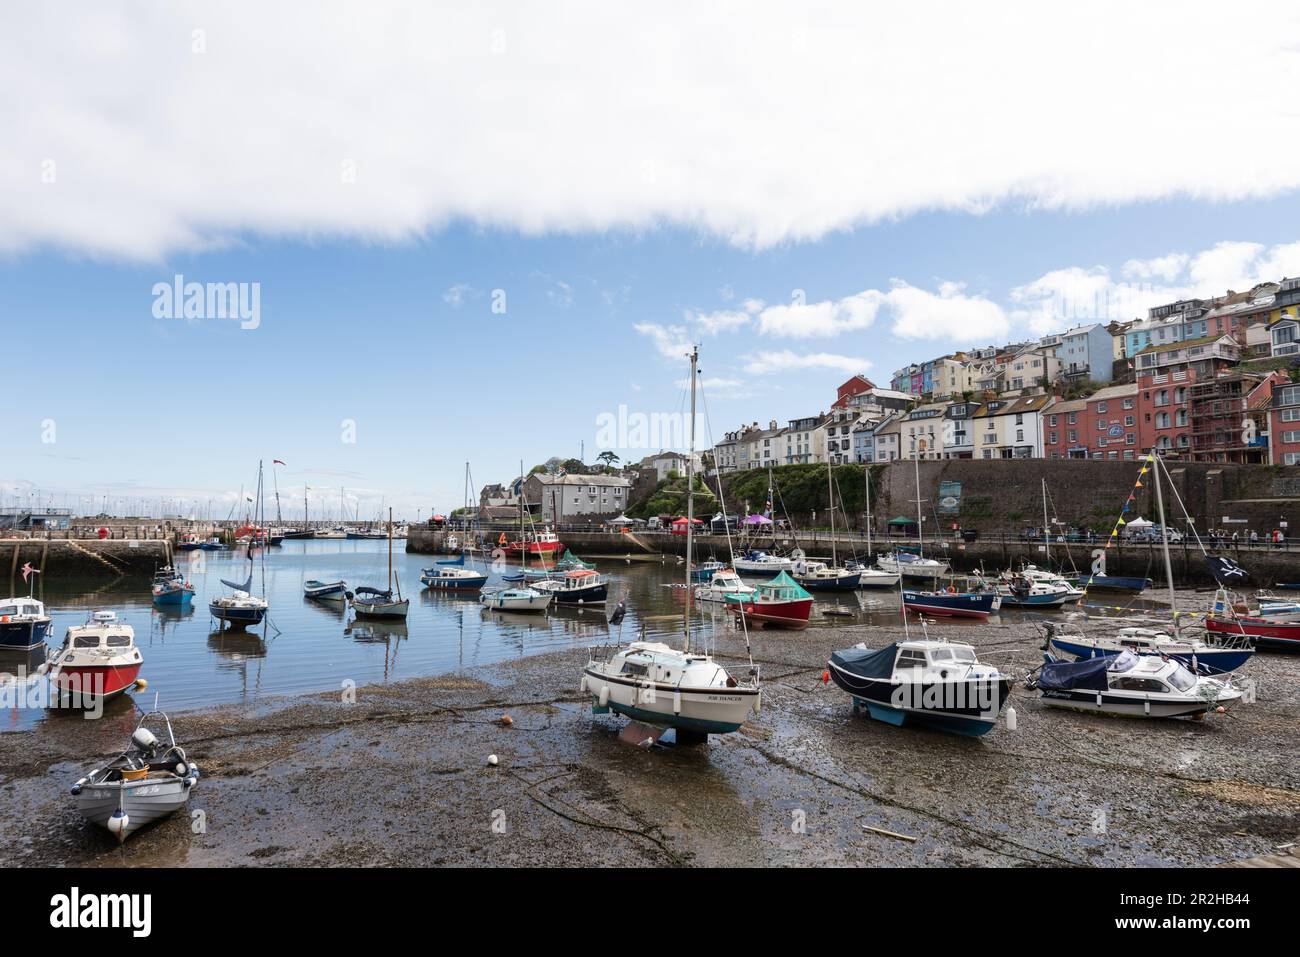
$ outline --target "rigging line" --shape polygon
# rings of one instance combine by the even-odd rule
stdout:
[[[1204,557],[1209,557],[1194,523],[1176,487],[1162,458],[1156,459],[1162,468],[1176,502],[1182,510],[1194,537]]]
[[[714,466],[716,474],[718,490],[718,500],[723,520],[729,555],[734,569],[734,548],[732,542],[730,523],[723,493],[721,472],[715,457]],[[701,380],[699,387],[699,393],[705,419],[705,430],[708,437],[711,449],[717,448],[711,428],[711,422],[708,411],[707,397]],[[743,611],[739,616],[750,667],[752,673],[754,666],[750,637],[746,617]]]

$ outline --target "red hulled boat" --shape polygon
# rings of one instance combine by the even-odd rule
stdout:
[[[546,531],[529,534],[523,540],[511,542],[503,546],[508,554],[518,556],[525,554],[532,556],[550,557],[562,550],[564,546],[552,531]]]
[[[742,617],[750,623],[800,629],[808,625],[814,598],[784,571],[769,582],[760,584],[749,594],[726,595],[726,602],[738,618]]]
[[[118,621],[112,611],[97,611],[85,625],[69,627],[64,644],[49,661],[50,675],[60,691],[86,701],[106,700],[146,684],[137,677],[144,661],[134,641],[134,632],[131,627]]]
[[[1258,646],[1294,649],[1300,649],[1300,621],[1286,621],[1254,616],[1228,616],[1212,614],[1207,616],[1205,624],[1208,631],[1216,633],[1256,637]]]

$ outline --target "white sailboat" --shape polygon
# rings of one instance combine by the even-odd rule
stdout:
[[[693,464],[695,444],[695,415],[698,348],[690,354],[691,405],[690,447],[687,459],[687,490],[686,593],[683,648],[679,650],[661,642],[635,641],[626,646],[608,645],[593,648],[581,675],[581,691],[591,696],[593,714],[615,712],[651,725],[674,728],[679,744],[706,740],[708,734],[736,732],[762,704],[758,668],[751,663],[750,675],[738,680],[709,655],[691,651],[692,594],[690,577],[693,548]]]

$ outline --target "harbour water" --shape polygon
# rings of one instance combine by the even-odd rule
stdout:
[[[94,610],[111,610],[133,628],[145,661],[141,676],[149,682],[147,691],[109,703],[108,713],[129,712],[135,703],[151,707],[155,693],[170,712],[221,704],[255,703],[269,696],[310,693],[446,673],[606,640],[610,635],[606,607],[556,607],[544,616],[484,611],[475,592],[457,594],[435,593],[420,586],[419,573],[436,559],[394,549],[394,569],[403,594],[412,600],[406,623],[355,622],[343,603],[304,599],[303,582],[314,579],[384,587],[387,579],[387,543],[381,540],[288,540],[266,552],[264,592],[261,561],[254,565],[253,593],[266,595],[270,604],[268,623],[247,631],[222,631],[208,613],[208,599],[230,591],[220,580],[243,581],[249,566],[243,550],[179,553],[179,567],[196,590],[192,604],[183,610],[154,607],[146,582],[124,580],[111,585],[50,579],[40,595],[52,617],[51,645],[58,645],[69,626],[83,623]],[[628,610],[620,635],[674,640],[682,626],[670,616],[682,613],[685,596],[680,562],[669,555],[662,563],[613,559],[596,563],[611,580],[610,604],[625,598]],[[899,624],[897,591],[865,590],[856,593],[818,594],[812,618],[822,627]],[[0,722],[0,730],[20,730],[64,714],[40,708],[9,707]],[[0,673],[34,672],[45,652],[0,655]],[[704,640],[715,630],[736,627],[717,605],[702,605],[700,634]],[[995,621],[1017,622],[1042,615],[1006,610]],[[1125,599],[1126,608],[1156,604]],[[779,641],[781,633],[768,631],[763,641]],[[1107,614],[1105,607],[1092,607],[1089,614]],[[493,573],[488,589],[499,583],[500,573]]]

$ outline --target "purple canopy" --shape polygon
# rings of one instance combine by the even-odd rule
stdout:
[[[760,514],[755,513],[748,516],[744,519],[744,524],[753,525],[759,525],[772,524],[771,520]]]

